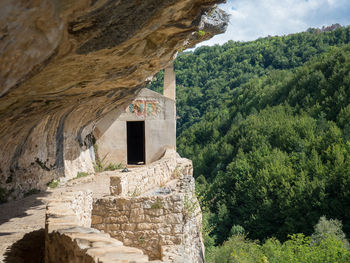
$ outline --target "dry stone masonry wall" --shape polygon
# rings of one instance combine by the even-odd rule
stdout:
[[[87,227],[91,227],[91,215],[93,200],[91,191],[76,191],[68,192],[64,191],[66,192],[56,194],[50,197],[46,209],[46,231],[49,233],[58,229],[76,226]]]
[[[154,172],[153,176],[164,177],[164,185],[152,184],[153,188],[148,186],[143,190],[141,184],[141,195],[135,196],[110,195],[93,200],[91,191],[79,191],[65,192],[54,195],[48,200],[46,218],[45,263],[51,263],[65,262],[72,263],[86,263],[143,262],[204,263],[204,250],[201,235],[201,213],[198,202],[194,194],[194,179],[192,175],[192,161],[177,157],[172,154],[170,159],[168,152],[160,161],[148,166]],[[159,166],[168,167],[170,161],[172,169],[153,169]],[[143,172],[144,168],[133,168],[135,175],[139,169]],[[162,171],[168,172],[162,175]],[[150,187],[151,191],[146,191]],[[132,180],[132,176],[128,180]]]
[[[158,186],[166,184],[168,182],[176,176],[174,173],[176,166],[176,154],[175,150],[168,149],[162,159],[144,167],[135,169],[130,168],[130,172],[125,173],[121,171],[116,175],[110,177],[110,191],[112,195],[131,196],[137,196]]]
[[[92,197],[91,192],[87,191],[75,191],[53,196],[49,201],[47,206],[46,219],[45,246],[45,263],[109,263],[148,262],[148,256],[144,255],[142,251],[136,248],[123,246],[122,242],[110,237],[110,235],[99,231],[90,227],[91,223]]]
[[[156,188],[149,192],[140,196],[111,196],[100,199],[95,202],[92,214],[92,227],[108,233],[113,237],[121,241],[126,245],[139,248],[153,260],[161,260],[171,262],[204,262],[203,256],[204,252],[201,237],[201,213],[198,202],[194,195],[194,178],[188,173],[192,171],[191,161],[178,158],[177,168],[174,173],[177,174],[178,178],[161,187]],[[154,176],[163,176],[159,173],[155,173]],[[164,162],[164,166],[168,162]]]

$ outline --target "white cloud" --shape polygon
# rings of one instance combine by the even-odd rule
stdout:
[[[269,35],[282,35],[304,31],[310,27],[320,27],[338,23],[345,25],[350,25],[350,0],[228,0],[226,4],[220,6],[231,15],[230,23],[226,33],[221,35],[216,36],[212,39],[201,44],[204,45],[223,44],[229,40],[242,41],[248,41]]]

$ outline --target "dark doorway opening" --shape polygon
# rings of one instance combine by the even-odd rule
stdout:
[[[127,163],[130,164],[139,164],[137,165],[145,164],[145,126],[144,121],[133,121],[131,122],[127,122]]]

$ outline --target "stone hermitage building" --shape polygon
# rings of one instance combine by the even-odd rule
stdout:
[[[172,64],[165,69],[164,80],[164,96],[145,88],[140,91],[132,103],[111,112],[98,122],[94,131],[99,156],[105,164],[116,163],[120,163],[126,165],[149,164],[161,158],[167,149],[176,149],[176,114],[175,91],[175,76]]]

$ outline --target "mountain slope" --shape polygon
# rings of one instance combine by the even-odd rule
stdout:
[[[209,209],[209,220],[213,227],[212,233],[219,244],[226,239],[234,225],[241,225],[249,234],[250,238],[264,239],[273,235],[284,241],[288,234],[300,232],[310,235],[313,226],[322,215],[343,220],[345,233],[350,234],[350,148],[350,49],[349,45],[350,27],[322,33],[313,31],[282,37],[267,38],[245,43],[230,42],[222,46],[202,47],[193,52],[181,55],[176,62],[178,90],[178,113],[181,118],[178,124],[178,150],[180,154],[193,160],[197,186],[205,207]],[[154,89],[161,79],[152,84]]]

